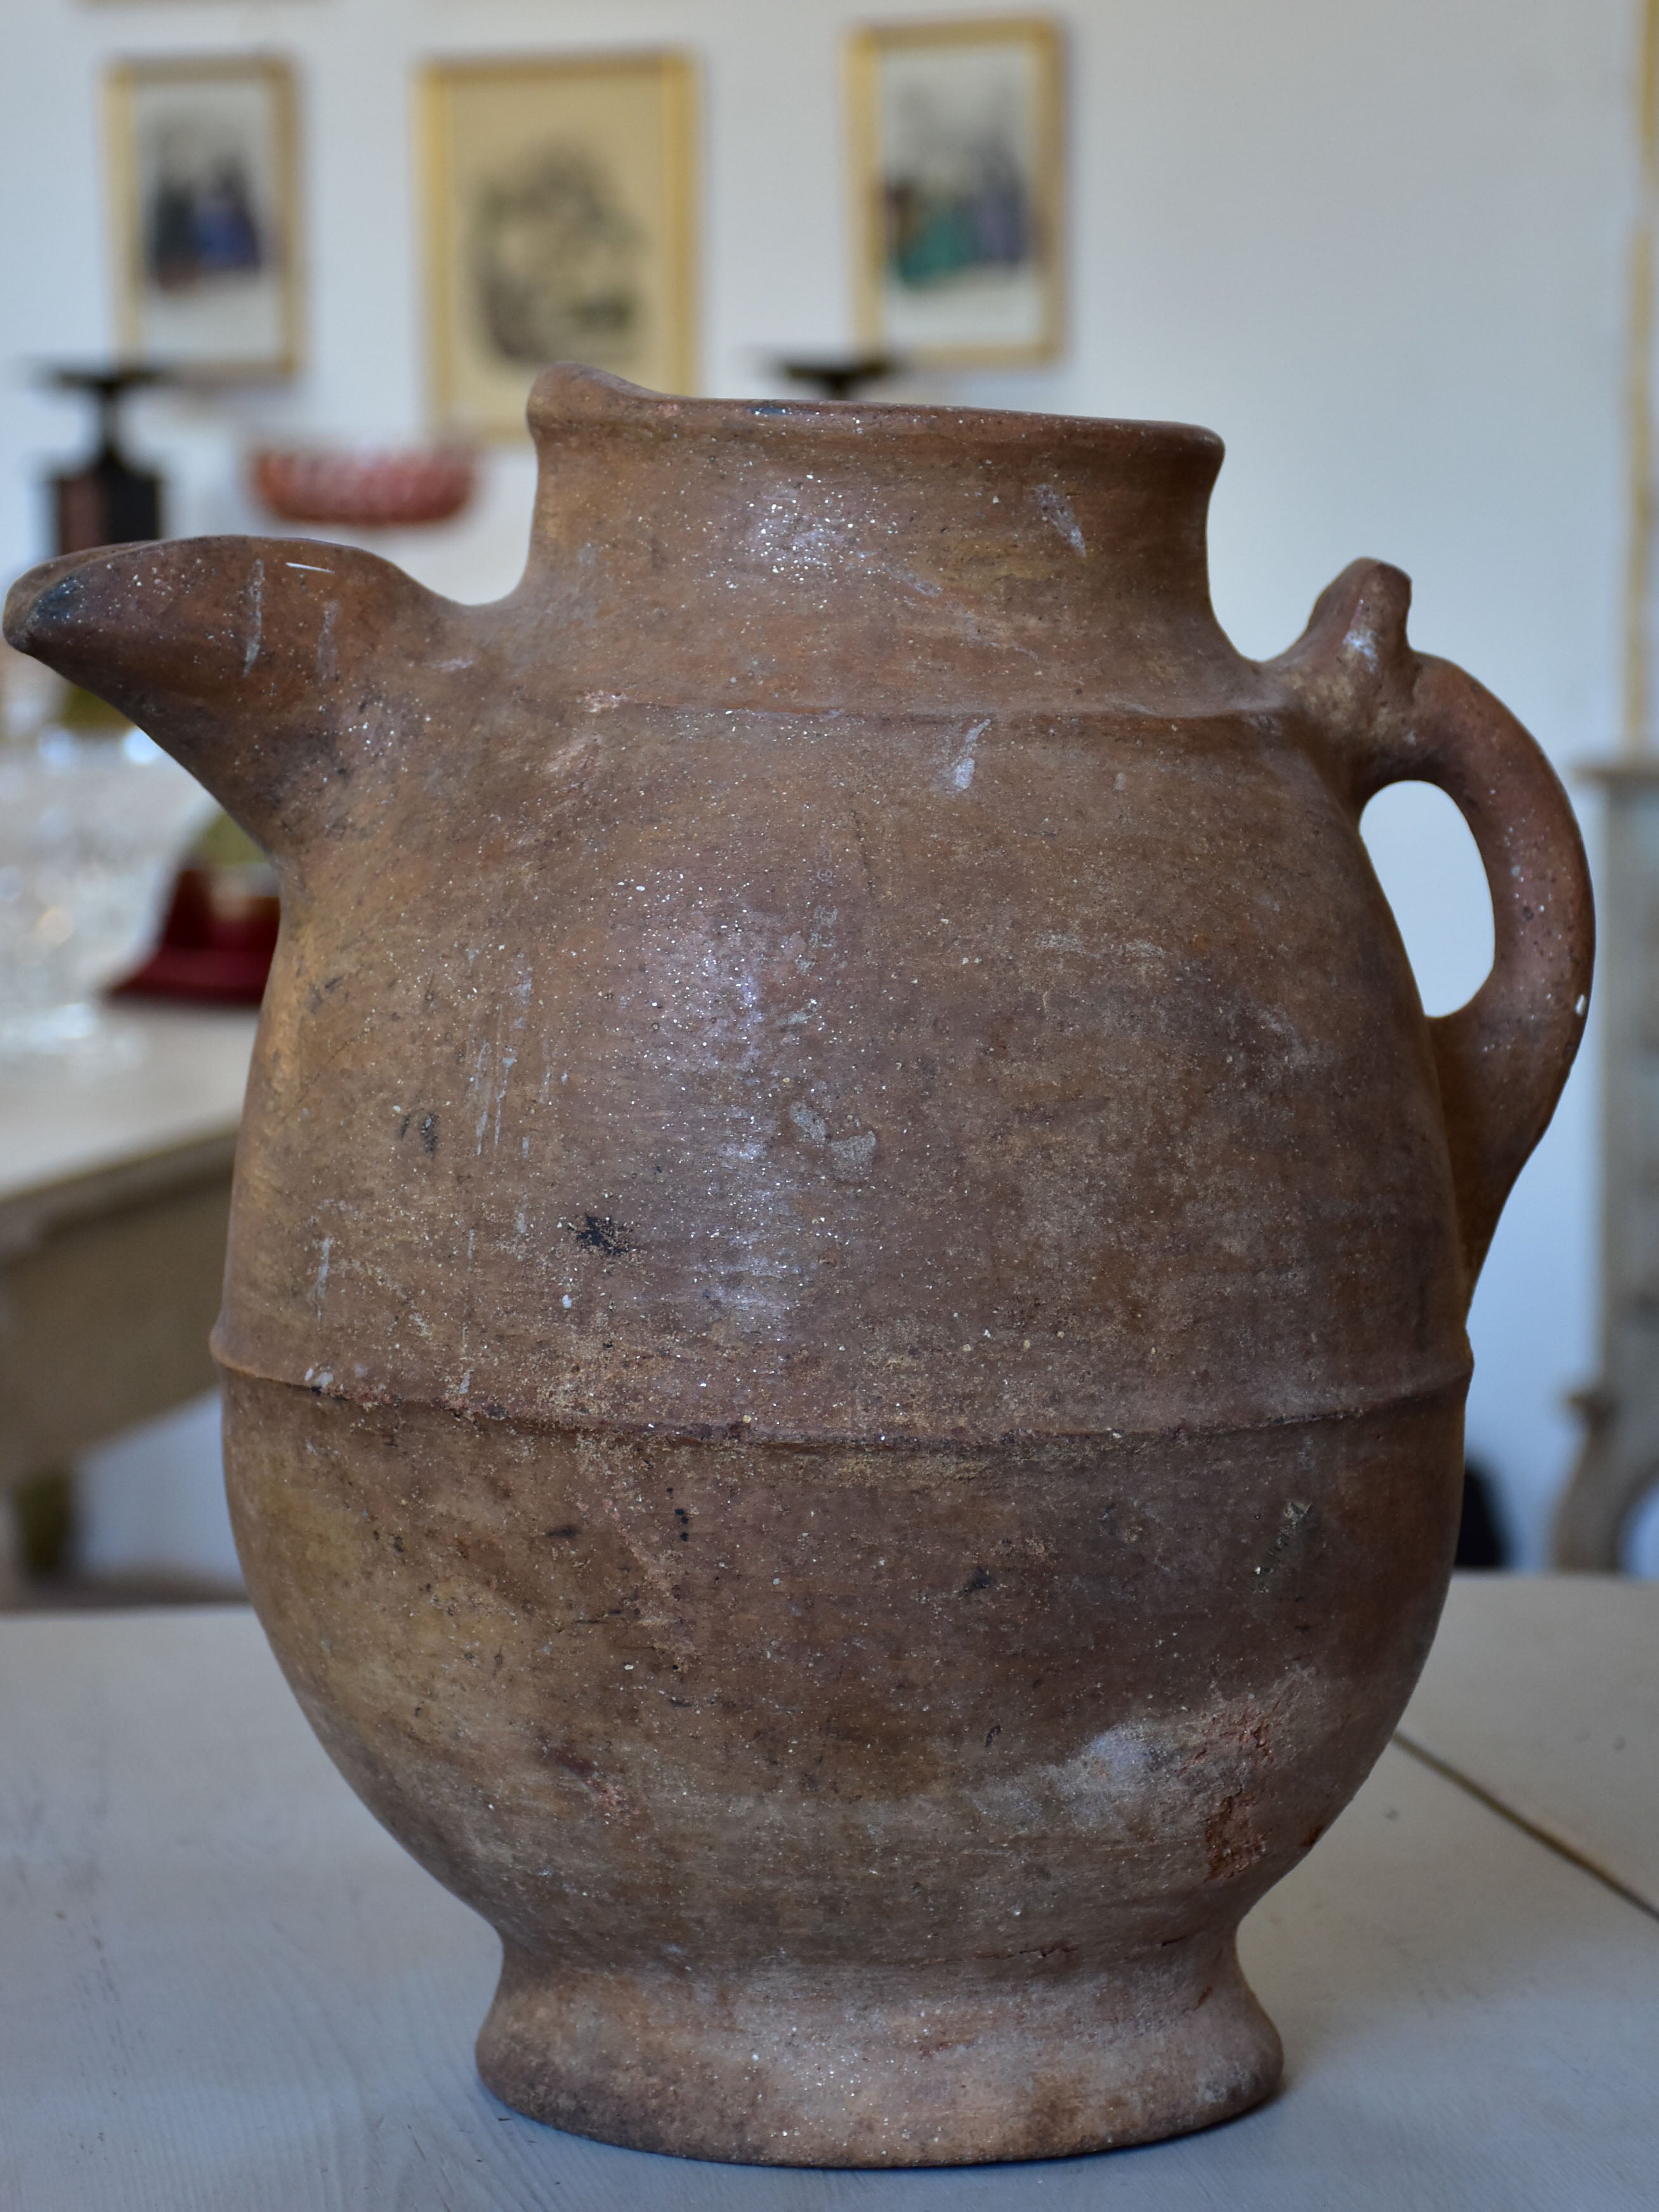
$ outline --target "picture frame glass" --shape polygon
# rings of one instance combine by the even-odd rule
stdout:
[[[538,369],[555,360],[577,360],[657,390],[684,390],[690,381],[689,153],[685,143],[685,66],[672,57],[440,68],[432,74],[430,207],[435,404],[444,428],[479,435],[521,434],[528,391]]]
[[[118,181],[125,204],[121,279],[123,341],[137,356],[174,364],[230,371],[280,371],[292,366],[295,353],[289,94],[283,73],[266,67],[149,69],[125,71],[118,83],[125,124],[118,139],[125,173]]]
[[[861,74],[866,201],[866,336],[886,349],[921,359],[1041,359],[1057,346],[1058,114],[1054,40],[1046,25],[921,32],[867,33]]]

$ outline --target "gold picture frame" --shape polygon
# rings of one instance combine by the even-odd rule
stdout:
[[[302,346],[297,107],[294,74],[287,63],[271,56],[149,58],[115,64],[105,78],[108,185],[118,343],[123,354],[210,378],[257,379],[290,376],[299,366]]]
[[[859,340],[867,349],[930,367],[1018,366],[1051,361],[1061,349],[1065,331],[1063,46],[1059,25],[1046,17],[1005,17],[871,26],[852,34],[846,53]]]
[[[537,371],[551,358],[579,359],[659,391],[691,392],[696,380],[695,73],[689,58],[669,52],[441,61],[423,71],[419,89],[426,217],[431,401],[440,429],[486,439],[524,434],[526,399]]]

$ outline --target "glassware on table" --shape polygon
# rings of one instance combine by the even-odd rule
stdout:
[[[143,1048],[131,1025],[109,1022],[98,1001],[104,988],[135,965],[155,938],[175,866],[192,835],[215,810],[201,786],[140,732],[83,696],[32,737],[0,746],[0,1069],[66,1061],[101,1066],[134,1058]]]

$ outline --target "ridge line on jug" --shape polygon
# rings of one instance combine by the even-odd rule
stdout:
[[[1474,1365],[1466,1346],[1462,1360],[1438,1377],[1420,1377],[1408,1388],[1354,1395],[1341,1403],[1247,1419],[1194,1419],[1119,1429],[1103,1424],[1046,1428],[1030,1424],[981,1430],[790,1428],[746,1414],[679,1420],[665,1411],[655,1419],[505,1405],[495,1395],[481,1392],[432,1396],[341,1381],[331,1370],[298,1376],[277,1374],[233,1352],[220,1327],[210,1340],[215,1364],[226,1372],[356,1410],[441,1413],[457,1420],[503,1425],[520,1434],[605,1438],[627,1442],[732,1443],[802,1452],[971,1455],[997,1451],[1091,1447],[1127,1453],[1178,1442],[1204,1443],[1379,1418],[1462,1400]]]

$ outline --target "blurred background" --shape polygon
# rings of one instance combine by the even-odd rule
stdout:
[[[370,544],[439,590],[476,600],[510,589],[520,569],[534,478],[528,441],[498,419],[511,375],[461,358],[446,319],[465,146],[467,86],[517,84],[591,119],[606,100],[650,99],[671,155],[640,190],[656,193],[665,379],[706,393],[769,394],[866,374],[867,396],[1206,423],[1228,444],[1211,527],[1215,605],[1242,652],[1279,653],[1328,580],[1361,554],[1395,562],[1414,578],[1413,642],[1470,668],[1532,728],[1569,784],[1600,873],[1606,930],[1659,962],[1639,867],[1607,905],[1605,808],[1647,806],[1649,208],[1654,173],[1642,0],[1399,0],[1363,9],[1296,0],[1074,0],[1040,16],[1058,66],[1057,112],[1032,111],[1054,169],[1036,206],[1058,283],[1038,321],[1006,343],[936,344],[884,323],[861,235],[874,64],[853,34],[928,15],[807,0],[6,0],[0,120],[0,567],[8,577],[63,544],[149,532],[86,520],[88,493],[52,490],[95,457],[91,391],[49,378],[136,360],[174,372],[122,398],[118,443],[135,478],[159,477],[161,532],[289,529]],[[160,996],[123,996],[82,1035],[41,983],[0,1064],[0,1473],[17,1498],[9,1600],[195,1595],[235,1587],[204,1351],[268,895],[258,860],[133,743],[6,661],[7,818],[70,823],[82,896],[126,884],[135,920],[110,922],[65,1006],[142,966],[167,922]],[[1624,1401],[1602,1352],[1602,1066],[1636,1097],[1659,1023],[1603,1034],[1604,992],[1583,1059],[1504,1216],[1474,1305],[1468,1451],[1487,1482],[1488,1557],[1536,1569],[1588,1432],[1617,1442]],[[1492,915],[1471,841],[1448,800],[1412,787],[1375,801],[1364,827],[1432,1014],[1463,1002],[1490,960]],[[1605,1468],[1618,1495],[1576,1561],[1659,1574],[1659,1505]],[[64,902],[31,889],[29,852],[0,854],[0,945],[16,963]],[[1640,1224],[1641,1132],[1616,1115],[1611,1219]],[[1651,1276],[1623,1255],[1608,1311],[1648,1311]],[[666,75],[573,78],[567,64],[665,56]],[[556,183],[526,174],[514,186],[548,250]],[[127,826],[148,806],[144,853],[88,824],[99,805]],[[546,308],[530,335],[582,326]],[[9,900],[32,931],[4,935]]]

